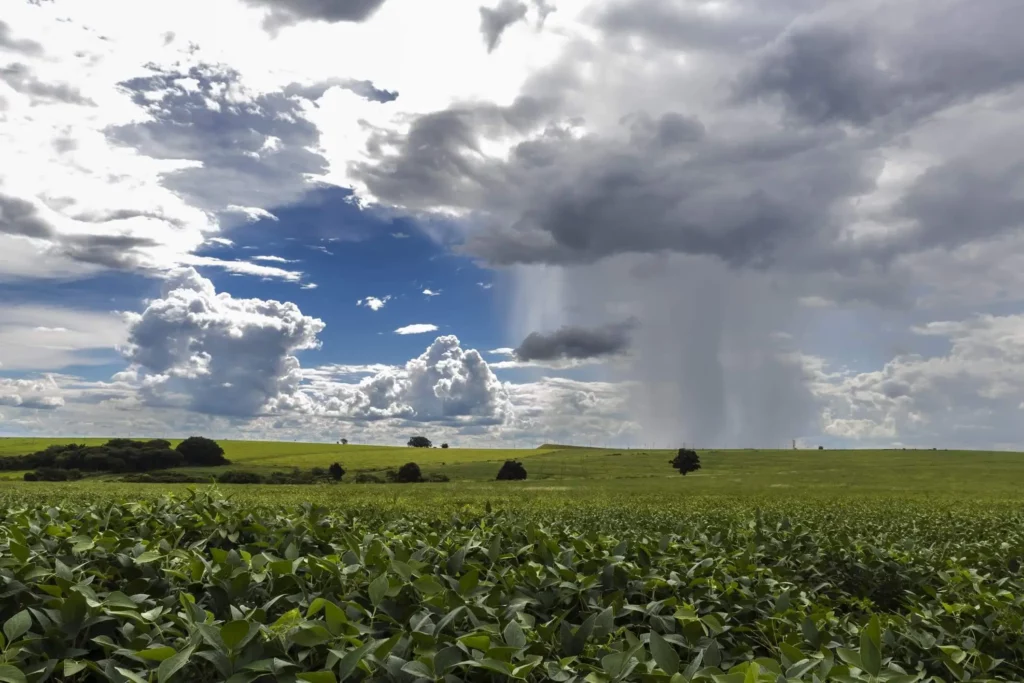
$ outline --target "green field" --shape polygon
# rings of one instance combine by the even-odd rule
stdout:
[[[503,460],[511,458],[522,460],[529,474],[525,487],[591,487],[597,490],[655,491],[670,495],[772,495],[781,497],[862,494],[887,494],[960,497],[987,499],[1024,499],[1024,454],[1001,452],[886,450],[764,450],[700,451],[702,469],[683,478],[668,466],[671,451],[619,450],[561,447],[530,449],[419,449],[400,447],[281,442],[221,441],[231,467],[187,470],[193,474],[216,473],[224,469],[239,469],[261,472],[298,468],[327,467],[337,460],[351,475],[359,471],[378,472],[397,467],[411,460],[417,462],[425,473],[442,473],[465,489],[466,484],[492,482]],[[0,439],[0,456],[32,452],[52,443],[68,443],[69,439]],[[104,443],[105,439],[80,439],[75,442]],[[10,479],[21,479],[21,473],[0,473]]]
[[[1021,681],[1024,672],[1024,454],[928,451],[701,451],[702,470],[682,477],[668,466],[670,452],[553,448],[513,451],[379,447],[222,441],[233,468],[261,471],[342,463],[349,472],[387,469],[412,460],[453,480],[439,484],[191,485],[131,484],[100,476],[70,483],[0,482],[0,681],[109,681],[117,683],[394,681],[400,683],[477,681],[699,683]],[[494,482],[500,463],[513,456],[524,462],[530,478],[522,482]],[[0,440],[0,456],[44,448],[44,440]]]

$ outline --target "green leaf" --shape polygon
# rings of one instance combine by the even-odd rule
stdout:
[[[501,661],[487,658],[481,659],[483,660],[466,662],[467,665],[486,669],[509,677],[512,673],[512,669],[509,664]]]
[[[468,634],[459,638],[458,641],[464,644],[468,648],[478,650],[485,652],[490,649],[490,637],[486,634],[481,634]]]
[[[161,662],[175,655],[176,651],[172,647],[166,646],[161,647],[157,647],[140,650],[135,653],[138,656],[149,661]]]
[[[459,580],[459,594],[466,597],[479,583],[479,572],[474,568],[462,576]]]
[[[156,561],[162,557],[162,552],[155,550],[148,550],[137,556],[134,560],[136,564],[144,564]]]
[[[13,643],[30,629],[32,622],[30,613],[26,610],[22,610],[7,620],[3,626],[3,631],[7,639],[7,643]]]
[[[305,672],[294,674],[298,680],[307,681],[311,683],[337,683],[337,679],[333,671],[324,670],[326,671],[310,672]]]
[[[176,654],[162,661],[157,670],[157,680],[161,683],[166,683],[180,670],[187,664],[194,650],[194,646],[189,646]]]
[[[318,597],[311,602],[306,612],[306,619],[310,618],[314,616],[324,609],[327,601],[323,597]]]
[[[243,620],[236,620],[223,625],[220,629],[220,634],[221,638],[227,647],[231,649],[244,645],[244,641],[248,640],[247,636],[250,634],[250,622]]]
[[[508,623],[503,632],[503,636],[506,643],[511,646],[517,648],[524,648],[527,644],[527,639],[522,629],[516,621],[513,620]]]
[[[650,635],[650,646],[651,652],[659,668],[669,675],[677,673],[679,669],[680,658],[674,647],[667,642],[661,635],[656,632],[652,631]]]
[[[865,669],[862,665],[860,654],[856,651],[845,648],[837,648],[836,653],[843,662],[861,669]]]
[[[130,670],[120,667],[114,667],[116,671],[134,683],[148,683],[145,678],[143,678],[136,673]]]
[[[369,584],[369,595],[371,603],[374,607],[379,606],[390,586],[389,581],[386,574],[382,573]]]
[[[87,662],[70,659],[65,659],[63,662],[63,675],[66,677],[70,677],[82,671],[87,668]]]
[[[860,659],[862,664],[861,668],[872,677],[877,677],[881,669],[881,663],[879,621],[877,616],[873,616],[867,626],[862,629],[860,636]]]
[[[27,679],[23,672],[14,666],[8,665],[0,665],[0,682],[5,683],[26,683]]]
[[[455,646],[451,646],[442,649],[435,654],[434,659],[434,670],[437,676],[443,675],[449,669],[462,661],[463,657],[463,653],[461,649]]]
[[[427,595],[433,595],[444,591],[444,587],[436,580],[431,576],[423,576],[416,580],[414,583],[415,588]]]
[[[339,681],[344,681],[355,671],[359,664],[368,652],[374,647],[375,643],[369,642],[353,650],[344,653],[338,665],[338,677]],[[335,650],[336,654],[340,654]]]
[[[429,667],[421,661],[409,661],[400,669],[404,672],[418,678],[434,679],[434,677]]]

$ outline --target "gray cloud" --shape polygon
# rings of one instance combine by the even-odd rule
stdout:
[[[415,213],[453,206],[465,210],[463,252],[512,271],[510,279],[523,300],[513,312],[517,334],[637,315],[629,362],[593,369],[635,382],[634,418],[651,435],[705,444],[780,445],[815,429],[816,402],[806,370],[769,335],[775,329],[798,336],[810,303],[904,307],[962,277],[951,274],[978,254],[1014,248],[1024,209],[1024,126],[1018,114],[1024,100],[1024,47],[1013,28],[1024,21],[1024,6],[1011,0],[882,3],[738,0],[722,13],[685,1],[636,0],[608,3],[592,15],[594,31],[569,40],[561,58],[526,80],[513,107],[467,102],[414,118],[406,131],[376,131],[367,149],[371,159],[349,169],[379,201]],[[488,141],[507,144],[508,154],[487,156]],[[879,391],[883,397],[900,393],[895,384]]]
[[[513,24],[524,19],[527,12],[527,5],[519,0],[501,0],[497,6],[493,8],[483,7],[479,8],[481,20],[480,28],[488,52],[493,51],[497,46],[504,31]]]
[[[368,100],[383,103],[391,102],[398,98],[399,92],[377,88],[372,81],[340,78],[333,78],[307,85],[302,85],[295,83],[289,85],[282,91],[287,95],[291,96],[296,95],[312,101],[319,99],[330,87],[339,87],[350,91]]]
[[[66,84],[55,84],[43,82],[32,75],[28,67],[21,63],[14,63],[0,68],[0,80],[4,81],[14,90],[39,100],[57,101],[70,104],[87,105],[94,105],[93,101],[82,95],[78,89]]]
[[[515,105],[463,104],[415,118],[407,132],[377,131],[367,148],[375,162],[354,164],[352,172],[381,201],[416,211],[455,205],[475,212],[463,250],[497,266],[524,263],[586,264],[624,253],[674,252],[714,257],[734,267],[851,275],[887,266],[900,257],[938,246],[946,248],[1013,229],[1019,200],[1013,191],[1016,166],[1000,165],[1000,173],[978,172],[986,163],[978,157],[926,172],[900,202],[868,210],[860,199],[877,191],[886,157],[910,145],[911,135],[939,112],[949,112],[981,97],[1001,97],[1024,84],[1024,49],[1006,17],[1024,17],[1024,4],[1003,0],[980,7],[966,3],[904,3],[885,16],[844,0],[825,5],[798,0],[765,4],[744,1],[731,13],[699,12],[688,3],[614,3],[596,17],[608,40],[599,45],[580,39],[567,50],[564,59],[528,80]],[[868,238],[851,238],[849,226],[867,219],[882,226],[908,220],[917,224],[910,232],[890,230]],[[483,140],[516,140],[506,159],[481,154]],[[653,43],[637,49],[618,39],[636,34]],[[605,75],[597,85],[580,70],[582,64]],[[690,68],[679,70],[676,51],[685,52]],[[977,220],[985,226],[982,232],[961,229]]]
[[[35,41],[27,39],[19,39],[14,37],[8,24],[0,19],[0,49],[36,56],[42,54],[43,50],[41,44]]]
[[[24,199],[0,194],[0,233],[49,241],[50,251],[78,262],[118,269],[137,268],[145,261],[139,249],[160,244],[151,238],[116,234],[62,234],[41,215],[36,205]]]
[[[874,123],[881,117],[896,117],[901,120],[886,124],[902,126],[929,114],[1024,80],[1024,48],[1013,27],[1024,21],[1024,6],[1013,0],[996,0],[979,9],[967,3],[911,3],[899,7],[883,21],[862,15],[863,9],[825,13],[823,17],[797,21],[764,49],[753,66],[740,78],[739,96],[778,96],[790,113],[813,124],[840,121],[862,126]]]
[[[183,169],[167,175],[163,184],[205,210],[221,214],[225,220],[238,219],[238,214],[225,213],[230,206],[266,208],[294,202],[314,186],[307,180],[327,171],[327,161],[314,151],[319,141],[319,131],[302,113],[302,102],[296,98],[304,89],[296,85],[291,95],[288,91],[255,95],[244,90],[235,71],[217,66],[203,65],[182,73],[161,71],[120,84],[153,119],[107,130],[108,138],[158,159],[186,159],[201,162],[201,166]]]
[[[324,21],[329,23],[348,22],[361,22],[367,20],[384,4],[385,0],[244,0],[248,5],[269,10],[263,24],[268,31],[275,31],[283,27],[306,21]]]
[[[631,342],[630,333],[635,326],[634,320],[591,328],[576,326],[564,326],[550,333],[532,332],[512,352],[519,361],[580,360],[618,355],[627,351]]]
[[[55,231],[51,225],[39,216],[36,206],[30,202],[16,197],[0,194],[0,232],[8,234],[39,239],[50,239],[55,235]]]

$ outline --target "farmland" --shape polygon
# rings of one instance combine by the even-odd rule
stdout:
[[[397,465],[412,459],[453,478],[448,484],[268,486],[144,486],[92,479],[67,484],[0,482],[0,620],[3,624],[0,681],[501,681],[948,681],[1024,679],[1024,490],[1024,464],[1018,454],[927,451],[820,452],[766,451],[701,452],[702,469],[682,478],[667,465],[668,453],[553,448],[512,452],[225,442],[233,467],[325,466],[340,459],[349,471]],[[530,472],[526,482],[493,482],[497,465],[514,454]]]

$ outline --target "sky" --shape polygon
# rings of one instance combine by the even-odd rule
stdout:
[[[11,0],[0,20],[0,436],[182,436],[400,444],[416,433],[453,446],[533,447],[545,442],[622,447],[920,447],[1024,450],[1024,116],[1023,4],[1016,0],[501,0],[483,3],[414,0]]]

